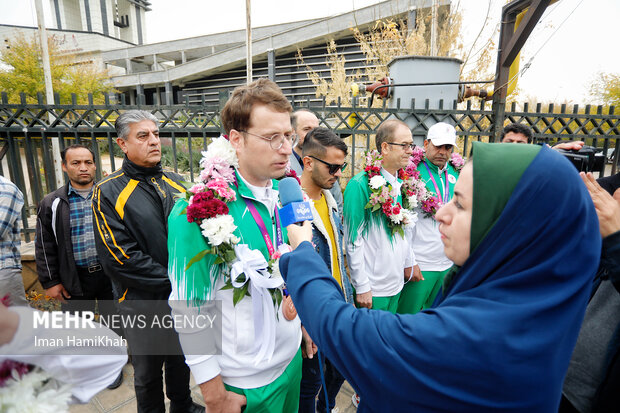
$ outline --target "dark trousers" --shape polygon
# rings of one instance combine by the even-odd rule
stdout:
[[[99,266],[99,270],[90,272],[85,268],[78,267],[78,275],[82,289],[83,295],[72,295],[66,304],[62,304],[62,310],[72,312],[95,311],[95,300],[97,300],[98,313],[107,319],[111,316],[117,313],[110,280]],[[118,328],[112,328],[118,335],[122,335],[122,330]]]
[[[153,302],[138,300],[126,300],[118,305],[121,316],[138,315],[146,315],[146,328],[125,328],[124,332],[132,355],[132,364],[134,368],[134,385],[138,407],[138,413],[165,413],[163,385],[162,376],[165,372],[166,395],[170,401],[170,410],[177,412],[188,411],[192,404],[189,385],[190,373],[181,349],[178,336],[174,328],[167,329],[149,328],[153,315],[152,311]],[[160,307],[155,312],[160,319],[164,315],[170,315],[170,309],[166,304],[164,312],[160,312]]]
[[[302,376],[300,388],[300,394],[299,413],[315,413],[313,412],[323,413],[329,411],[335,407],[335,399],[345,379],[337,370],[329,360],[324,359],[323,374],[324,374],[327,391],[329,406],[329,410],[326,410],[325,391],[322,387],[319,365],[319,358],[317,353],[312,359],[304,358],[302,362]],[[319,397],[315,407],[315,403],[317,392]]]
[[[177,411],[183,411],[184,407],[189,408],[192,403],[189,386],[190,372],[183,356],[162,356],[158,355],[142,356],[135,355],[131,357],[134,370],[134,385],[138,407],[138,413],[165,413],[162,377],[162,365],[165,370],[166,395],[171,401],[171,408]]]

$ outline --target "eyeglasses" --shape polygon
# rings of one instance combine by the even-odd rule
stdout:
[[[296,146],[298,142],[298,138],[295,133],[279,134],[273,134],[272,136],[268,137],[263,136],[248,132],[249,131],[239,131],[250,135],[261,138],[270,142],[270,147],[274,150],[279,150],[283,146],[285,141],[288,141],[292,148]]]
[[[346,169],[347,163],[347,162],[342,163],[344,164],[332,164],[315,157],[310,155],[307,156],[318,161],[328,166],[328,170],[329,174],[334,175],[340,170],[342,173]]]
[[[385,142],[390,145],[401,146],[404,150],[408,150],[408,149],[412,150],[417,146],[413,143],[403,143]]]

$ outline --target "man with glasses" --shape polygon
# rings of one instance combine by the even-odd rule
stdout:
[[[311,200],[313,241],[315,249],[324,261],[343,291],[346,301],[353,304],[352,289],[344,265],[342,245],[342,224],[335,199],[330,192],[347,165],[345,160],[348,150],[347,145],[334,133],[326,128],[318,127],[309,131],[306,136],[302,156],[304,166],[301,181],[302,187]],[[326,394],[330,412],[335,406],[335,399],[345,379],[327,359],[321,367],[319,358],[315,355],[316,347],[308,334],[303,330],[302,349],[303,359],[299,409],[300,413],[326,411]],[[321,391],[320,367],[324,368],[326,388]],[[316,404],[317,393],[319,393],[319,400]]]
[[[405,280],[410,278],[415,259],[407,236],[392,232],[388,226],[385,214],[379,209],[373,212],[365,207],[369,201],[370,193],[368,174],[363,170],[349,181],[344,194],[344,215],[346,248],[352,283],[356,293],[356,301],[359,307],[387,310],[394,313],[397,309],[400,294]],[[377,130],[375,141],[377,149],[383,157],[381,175],[393,188],[393,200],[402,204],[402,198],[400,191],[402,180],[398,178],[398,170],[407,166],[414,145],[411,132],[406,124],[398,119],[385,121]]]
[[[221,172],[235,174],[225,191],[234,191],[234,198],[226,202],[226,216],[233,218],[235,236],[239,238],[234,259],[235,265],[242,266],[244,277],[235,277],[233,286],[230,266],[218,267],[217,255],[209,254],[190,266],[186,265],[197,255],[212,248],[201,232],[200,222],[188,222],[187,201],[179,199],[169,216],[169,274],[173,288],[170,300],[175,316],[209,313],[209,300],[221,301],[221,354],[195,354],[196,344],[212,342],[213,330],[208,328],[179,332],[187,363],[200,387],[208,411],[239,411],[245,404],[247,412],[296,412],[299,406],[301,370],[301,327],[299,319],[294,313],[285,312],[287,298],[281,303],[276,297],[287,296],[281,285],[271,288],[252,280],[252,274],[263,268],[288,239],[286,229],[281,227],[277,212],[278,186],[276,179],[285,175],[289,157],[296,140],[290,121],[291,106],[276,84],[266,79],[260,79],[250,84],[236,88],[222,111],[221,117],[230,145],[221,141],[212,143],[206,154],[216,153],[228,157],[235,168]],[[245,294],[237,283],[247,283]],[[277,279],[278,275],[272,272],[272,278]]]
[[[292,113],[291,118],[291,124],[298,138],[298,143],[293,149],[290,159],[290,163],[291,169],[295,171],[298,176],[301,176],[304,168],[304,163],[302,159],[302,152],[305,142],[306,135],[313,129],[319,126],[319,121],[316,115],[307,109],[300,109]],[[342,217],[343,203],[343,193],[337,178],[330,190],[337,204],[339,213]]]
[[[419,220],[416,225],[413,246],[422,277],[414,277],[411,282],[406,284],[401,295],[398,313],[415,313],[431,305],[442,284],[443,278],[453,264],[445,255],[438,224],[433,217],[429,217],[419,210],[418,214]],[[425,154],[424,160],[418,165],[418,171],[426,185],[427,191],[440,199],[442,204],[448,203],[453,196],[454,186],[459,174],[449,162],[456,143],[456,129],[451,125],[443,122],[439,122],[429,128],[424,144]]]

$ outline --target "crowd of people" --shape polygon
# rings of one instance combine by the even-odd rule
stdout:
[[[602,412],[618,410],[620,311],[620,177],[596,179],[590,174],[581,174],[559,153],[546,146],[533,145],[531,128],[516,123],[505,127],[501,144],[474,142],[466,163],[457,152],[457,132],[451,124],[439,122],[429,128],[422,147],[416,147],[408,124],[389,118],[376,128],[375,150],[367,152],[365,168],[349,180],[343,194],[339,180],[347,166],[348,146],[309,109],[295,111],[275,83],[264,79],[236,88],[220,114],[225,135],[213,140],[202,155],[200,181],[187,188],[179,175],[162,169],[158,121],[149,111],[126,110],[116,120],[117,144],[125,155],[122,167],[95,184],[95,156],[89,147],[75,144],[62,150],[62,165],[69,182],[43,199],[38,207],[35,245],[38,277],[47,295],[61,301],[64,311],[98,311],[101,316],[166,316],[185,320],[216,311],[221,318],[219,331],[205,326],[166,328],[118,328],[105,334],[125,337],[134,370],[138,412],[165,412],[165,397],[170,400],[169,412],[335,412],[336,397],[346,379],[355,391],[352,402],[360,412],[437,411],[454,412]],[[0,176],[1,235],[0,296],[10,295],[11,307],[0,304],[0,362],[26,341],[19,253],[19,221],[24,198],[14,184]],[[106,386],[112,390],[122,384],[125,353],[118,351],[93,364],[89,374],[73,375],[69,383],[88,388],[81,402]],[[313,220],[284,227],[280,219],[279,181],[285,176],[297,179],[305,195],[299,206],[310,210]],[[199,404],[190,397],[190,371],[203,394]],[[23,359],[46,369],[45,356]],[[559,145],[561,149],[578,150],[583,142]],[[80,361],[72,358],[61,363],[68,370]],[[154,351],[154,344],[166,343],[165,352]]]

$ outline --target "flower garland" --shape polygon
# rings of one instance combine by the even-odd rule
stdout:
[[[366,164],[364,169],[367,173],[371,192],[369,200],[365,208],[370,208],[372,213],[381,209],[388,219],[388,226],[393,233],[403,233],[403,227],[417,221],[417,214],[412,210],[419,206],[425,217],[434,218],[437,211],[442,205],[440,197],[426,189],[426,183],[422,181],[420,173],[417,169],[420,162],[424,160],[425,152],[423,148],[416,146],[409,160],[407,167],[398,171],[398,176],[403,182],[401,187],[402,203],[394,202],[393,198],[397,196],[392,187],[380,173],[382,165],[382,157],[377,150],[366,151]],[[452,152],[450,162],[457,171],[461,170],[465,162],[461,155]]]
[[[414,224],[417,219],[417,214],[410,209],[417,205],[415,195],[417,192],[417,188],[414,184],[413,177],[408,175],[402,170],[398,171],[398,177],[402,179],[401,192],[403,201],[403,205],[393,199],[399,195],[394,188],[385,179],[380,173],[383,158],[377,150],[366,151],[366,165],[364,169],[368,175],[370,193],[369,200],[365,207],[373,212],[381,210],[387,218],[387,224],[392,234],[398,233],[404,236],[404,227]]]
[[[26,412],[38,413],[42,412],[57,413],[68,412],[68,403],[71,397],[70,385],[57,386],[52,377],[41,369],[24,363],[6,359],[0,363],[0,412]],[[10,306],[10,300],[7,294],[0,301],[5,306]]]
[[[233,281],[230,274],[233,263],[239,261],[235,249],[240,240],[234,233],[237,228],[231,215],[227,204],[236,200],[235,192],[229,184],[235,184],[235,167],[238,167],[238,160],[234,149],[224,134],[212,142],[202,154],[200,178],[201,182],[191,187],[186,194],[188,205],[185,211],[189,223],[195,222],[199,224],[203,236],[207,239],[212,249],[205,249],[192,258],[187,265],[185,270],[208,255],[216,255],[214,265],[219,265],[227,276],[225,286],[221,289],[233,289],[233,302],[234,306],[245,296],[251,296],[249,279],[245,273],[240,273]],[[279,278],[279,260],[285,248],[280,248],[268,259],[266,271],[260,270],[261,275],[270,278]],[[282,302],[282,292],[281,287],[268,289],[276,310]],[[287,169],[287,175],[299,179],[289,165]]]
[[[433,218],[438,210],[442,206],[442,202],[438,194],[434,194],[426,189],[426,183],[421,180],[420,174],[417,170],[419,163],[423,161],[426,153],[422,147],[416,147],[413,151],[412,155],[407,166],[404,170],[405,174],[413,178],[411,185],[415,188],[414,192],[417,199],[417,204],[419,204],[421,209],[424,213],[424,216],[428,218]],[[449,161],[455,169],[455,170],[460,171],[464,165],[465,162],[461,155],[453,152]]]

